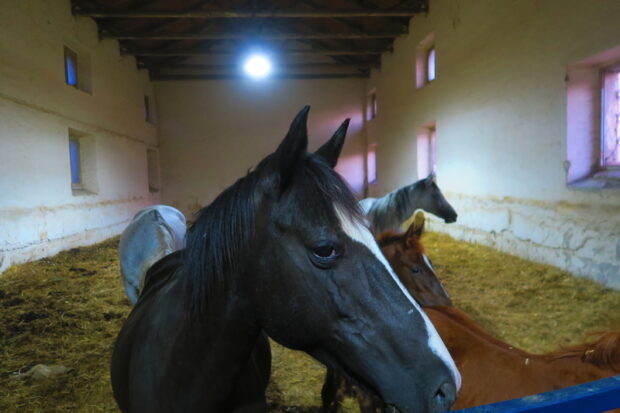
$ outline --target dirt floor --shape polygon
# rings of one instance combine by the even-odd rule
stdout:
[[[118,412],[111,394],[109,379],[109,362],[113,341],[130,308],[120,282],[117,255],[117,238],[92,247],[74,249],[49,258],[10,268],[0,279],[0,412]],[[492,332],[513,344],[535,352],[547,351],[569,343],[578,342],[591,332],[620,326],[620,292],[605,289],[592,282],[574,277],[554,268],[533,263],[477,245],[458,242],[446,236],[432,233],[425,236],[424,243],[437,271],[457,306],[467,311]],[[318,412],[324,369],[306,355],[287,350],[273,344],[273,373],[268,395],[274,412]],[[17,379],[17,374],[39,363],[64,365],[71,370],[66,374],[46,380]],[[356,412],[355,402],[348,400],[342,411]]]

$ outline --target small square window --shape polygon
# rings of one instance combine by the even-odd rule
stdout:
[[[427,71],[426,69],[427,77],[427,81],[430,82],[434,80],[436,75],[435,68],[435,57],[436,53],[434,47],[433,47],[428,51],[427,62]]]
[[[578,189],[620,189],[620,45],[575,62],[567,67],[567,121],[566,161],[563,165],[566,171],[568,187]]]
[[[436,59],[435,36],[433,32],[424,38],[418,45],[416,49],[415,71],[416,81],[416,88],[421,88],[436,79]]]
[[[602,127],[601,142],[601,156],[600,165],[601,169],[620,169],[620,67],[617,66],[603,71],[603,75],[601,123]]]
[[[65,46],[64,51],[65,78],[65,80],[67,85],[78,87],[78,58],[77,53]]]
[[[147,122],[155,124],[155,115],[151,97],[147,95],[144,95],[144,117]]]
[[[98,191],[97,166],[96,147],[96,138],[74,129],[69,129],[68,139],[69,149],[70,183],[71,182],[72,195],[85,195],[96,194]]]
[[[89,53],[72,46],[71,48],[64,45],[64,58],[65,80],[66,84],[89,94],[92,94],[91,63]]]
[[[369,121],[377,117],[378,105],[377,100],[376,93],[373,89],[373,91],[369,93],[368,97],[367,108],[367,114],[366,119]]]
[[[148,182],[149,192],[153,193],[155,192],[159,192],[160,188],[160,176],[159,163],[158,152],[153,149],[147,149],[147,166]]]
[[[70,168],[71,170],[71,183],[72,189],[82,189],[81,171],[80,162],[80,152],[79,141],[74,138],[70,138],[69,141]]]
[[[422,127],[418,128],[417,141],[417,170],[419,179],[426,177],[432,172],[436,172],[436,130],[434,122],[432,122]]]

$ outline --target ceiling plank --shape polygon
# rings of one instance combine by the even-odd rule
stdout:
[[[247,76],[232,73],[228,74],[194,74],[190,75],[186,74],[151,74],[151,80],[156,81],[198,80],[202,80],[243,79],[247,79]],[[277,74],[270,76],[270,79],[331,79],[354,78],[368,78],[370,74],[364,73],[319,73],[315,74],[303,73],[287,73],[283,74]]]
[[[296,40],[307,39],[311,40],[334,39],[391,39],[405,33],[403,31],[399,32],[367,33],[351,32],[327,33],[293,33],[289,32],[283,33],[203,33],[148,33],[144,32],[124,33],[102,33],[102,37],[120,40],[242,40],[251,39],[282,40],[287,39]]]
[[[270,10],[253,11],[225,10],[123,10],[99,9],[82,9],[75,6],[74,13],[80,15],[99,19],[108,18],[197,18],[205,19],[212,18],[352,18],[375,17],[411,17],[420,11],[413,9],[381,9],[377,8],[371,9],[327,10]]]
[[[273,65],[277,69],[313,69],[332,70],[346,68],[354,68],[364,70],[378,66],[378,63],[343,63],[336,62],[332,63],[278,63]],[[234,70],[240,66],[237,64],[188,64],[180,63],[176,64],[172,63],[171,64],[161,65],[157,65],[157,69],[177,69],[210,70],[214,71],[221,70]]]
[[[390,50],[389,48],[371,49],[350,49],[345,48],[341,49],[291,50],[278,50],[277,53],[288,56],[316,56],[333,55],[350,56],[373,55],[379,55]],[[162,57],[181,56],[195,57],[198,56],[233,56],[240,53],[237,51],[216,51],[212,50],[198,51],[190,51],[176,50],[164,51],[142,50],[126,50],[121,53],[125,55]]]

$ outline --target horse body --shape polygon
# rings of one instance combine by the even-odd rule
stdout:
[[[415,299],[422,305],[447,346],[462,375],[463,384],[453,408],[460,409],[482,405],[558,389],[620,374],[620,332],[610,332],[600,336],[597,340],[546,354],[532,354],[519,349],[495,337],[486,331],[466,313],[454,307],[432,268],[424,268],[424,250],[420,240],[423,229],[414,220],[406,234],[387,232],[378,237],[378,242],[396,273]],[[375,398],[352,385],[334,370],[328,370],[323,388],[323,411],[331,413],[339,411],[339,405],[344,396],[357,397],[361,413],[376,413],[380,405]]]
[[[558,389],[620,374],[620,332],[607,333],[594,341],[547,354],[530,354],[494,337],[479,326],[465,312],[453,307],[431,307],[425,309],[455,359],[463,377],[463,385],[458,395],[454,408],[459,409],[492,403]]]
[[[360,201],[360,206],[370,221],[373,233],[378,234],[388,230],[399,231],[401,226],[417,209],[421,209],[441,218],[447,223],[456,222],[457,214],[445,198],[436,183],[436,176],[432,172],[429,176],[414,183],[395,190],[380,198],[366,198]]]
[[[186,229],[186,221],[184,215],[175,208],[164,205],[155,205],[139,211],[133,218],[129,225],[120,236],[119,253],[121,272],[126,293],[131,303],[135,305],[142,289],[145,274],[152,265],[168,254],[183,248]]]
[[[307,153],[306,108],[297,116],[276,152],[264,159],[256,169],[227,189],[204,209],[188,233],[186,248],[161,260],[147,273],[144,291],[119,334],[113,353],[111,374],[114,396],[124,413],[264,411],[264,388],[268,377],[269,351],[263,331],[284,346],[304,351],[353,378],[388,405],[404,413],[416,411],[437,412],[449,408],[461,383],[459,373],[434,328],[385,261],[367,228],[362,225],[356,200],[333,168],[343,144],[347,121],[315,155]],[[348,282],[354,273],[359,283]]]
[[[113,370],[113,387],[120,409],[125,412],[184,412],[211,411],[218,412],[244,410],[255,412],[267,411],[264,395],[270,372],[270,349],[266,336],[257,329],[231,330],[230,325],[243,325],[248,309],[243,310],[232,304],[220,307],[220,312],[198,322],[187,317],[185,304],[177,298],[185,296],[183,277],[183,252],[179,251],[164,258],[148,271],[144,294],[124,326],[115,347]],[[141,370],[139,386],[132,378],[131,372],[134,368]],[[178,397],[158,397],[157,395],[178,395]],[[152,311],[155,307],[166,311]]]

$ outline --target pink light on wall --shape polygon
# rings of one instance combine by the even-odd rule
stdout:
[[[364,189],[364,157],[360,155],[352,155],[348,156],[341,156],[335,169],[342,176],[352,189],[354,193],[361,194]]]
[[[417,138],[417,168],[418,178],[421,179],[436,171],[436,130],[434,124],[419,128]]]
[[[377,179],[376,168],[376,144],[371,144],[368,146],[367,157],[367,176],[368,184],[375,184]]]

